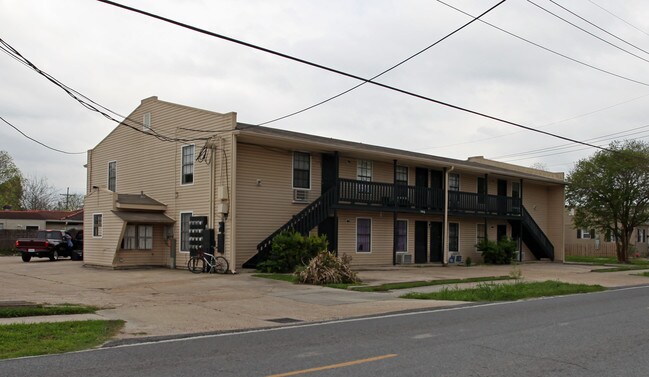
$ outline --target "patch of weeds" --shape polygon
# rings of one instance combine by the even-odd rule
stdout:
[[[284,281],[294,283],[298,283],[299,281],[298,277],[296,275],[292,274],[269,273],[268,273],[256,273],[258,274],[254,274],[251,276],[268,279]]]
[[[88,306],[72,304],[61,304],[59,305],[40,305],[16,306],[0,307],[0,318],[12,318],[17,317],[38,316],[61,315],[82,314],[95,313],[99,308],[92,306]]]
[[[518,282],[511,284],[481,283],[476,288],[462,289],[457,287],[453,288],[445,288],[438,292],[422,293],[411,293],[401,296],[402,298],[421,299],[447,300],[458,301],[510,301],[531,298],[603,291],[605,288],[599,285],[572,284],[556,281],[546,281],[542,282]]]
[[[484,277],[479,277],[459,279],[445,279],[425,281],[400,282],[396,283],[387,283],[376,286],[370,286],[352,287],[351,290],[366,292],[386,292],[391,290],[395,290],[413,288],[425,286],[446,285],[451,284],[455,284],[477,282],[493,281],[508,280],[513,279],[509,276],[488,276]]]

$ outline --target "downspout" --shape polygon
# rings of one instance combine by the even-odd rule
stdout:
[[[237,173],[237,134],[233,132],[232,134],[231,149],[231,167],[230,171],[231,179],[231,191],[229,194],[229,202],[228,217],[230,220],[230,253],[231,257],[230,262],[230,269],[232,274],[236,274],[237,263],[236,254],[236,240],[237,236],[236,229],[236,189],[237,179],[236,181]]]
[[[398,201],[397,194],[397,161],[396,158],[393,162],[393,199],[394,203],[393,218],[393,248],[392,252],[393,260],[393,266],[396,265],[397,243],[397,214],[398,208],[397,199]]]
[[[215,168],[215,154],[217,150],[216,146],[213,143],[212,138],[205,143],[209,143],[210,153],[210,161],[209,166],[210,182],[209,215],[208,227],[215,229],[216,222],[215,215],[215,174],[214,172]]]
[[[523,233],[524,229],[523,224],[523,213],[524,209],[523,202],[523,180],[521,177],[520,181],[519,196],[520,204],[519,202],[520,208],[520,212],[521,220],[519,223],[519,241],[518,239],[519,247],[519,262],[523,262]]]
[[[449,225],[448,218],[449,196],[449,173],[454,170],[454,166],[450,166],[449,168],[444,168],[445,177],[444,190],[445,197],[444,206],[444,232],[443,239],[444,237],[443,245],[444,243],[443,252],[443,265],[448,267],[449,249]]]

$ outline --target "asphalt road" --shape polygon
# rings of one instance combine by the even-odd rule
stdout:
[[[59,355],[0,361],[0,376],[80,376],[281,376],[298,375],[321,376],[492,376],[649,376],[649,287],[644,286],[590,294],[428,311],[236,333],[221,334],[188,339],[125,346]]]

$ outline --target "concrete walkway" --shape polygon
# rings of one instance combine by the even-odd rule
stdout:
[[[84,267],[82,262],[63,260],[55,262],[37,259],[25,264],[18,257],[1,257],[0,263],[0,302],[21,300],[37,303],[72,303],[98,306],[104,308],[95,314],[86,315],[0,319],[0,324],[85,319],[122,319],[127,323],[117,338],[124,339],[153,336],[171,336],[190,333],[234,330],[278,326],[289,323],[321,321],[402,311],[444,307],[462,304],[457,302],[399,299],[406,292],[376,293],[355,292],[315,286],[299,285],[254,277],[250,271],[234,275],[191,274],[185,270],[153,269],[125,270],[109,270]],[[503,266],[442,267],[438,266],[372,268],[359,271],[360,279],[371,285],[394,282],[509,275],[520,270],[523,279],[530,281],[557,280],[574,283],[597,284],[609,287],[649,284],[649,277],[634,276],[638,271],[606,273],[591,273],[591,269],[599,267],[553,263],[530,263],[515,267]],[[417,291],[434,291],[440,287],[418,287]]]

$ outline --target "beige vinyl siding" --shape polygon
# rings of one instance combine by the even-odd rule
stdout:
[[[124,125],[120,125],[92,150],[88,154],[88,186],[91,191],[92,186],[107,187],[107,179],[106,168],[109,161],[117,161],[118,168],[116,184],[119,194],[137,194],[142,192],[167,206],[166,215],[175,220],[174,235],[179,233],[178,214],[180,210],[192,210],[197,215],[210,215],[210,176],[214,181],[214,186],[228,186],[232,179],[226,177],[226,172],[231,172],[231,131],[236,125],[236,113],[221,114],[165,102],[152,97],[146,100],[127,117],[131,119],[142,120],[144,113],[151,113],[151,129],[160,134],[175,138],[192,139],[215,135],[214,164],[194,162],[194,183],[189,185],[181,185],[181,150],[183,145],[195,144],[195,158],[205,144],[204,140],[185,142],[163,142],[148,134],[133,130]],[[220,218],[216,213],[215,218],[210,220],[209,227],[215,227]],[[178,253],[176,261],[178,268],[185,257]],[[119,246],[119,240],[113,240],[112,250],[116,251]],[[86,223],[86,234],[91,234],[90,224]],[[229,247],[229,237],[226,237],[226,247]],[[133,124],[135,128],[142,129],[141,125]]]
[[[249,144],[238,143],[237,150],[236,196],[237,194],[236,223],[237,266],[240,266],[257,252],[257,245],[309,204],[293,202],[292,170],[293,150],[271,149]],[[311,153],[311,188],[308,193],[308,203],[316,199],[321,195],[321,155],[317,153]],[[302,150],[297,150],[301,152],[309,152]]]
[[[374,161],[370,159],[364,159],[372,162],[372,182],[392,183],[394,179],[394,168],[392,163],[381,162],[379,161]],[[342,156],[340,157],[339,172],[340,178],[357,180],[357,171],[358,159],[349,157]]]
[[[371,212],[340,210],[342,211],[338,211],[339,216],[338,227],[338,256],[346,254],[352,257],[352,265],[388,265],[392,264],[393,242],[393,218],[391,213]],[[371,219],[371,252],[356,252],[356,227],[358,218],[366,218]]]
[[[102,266],[113,267],[113,262],[120,238],[123,221],[111,212],[113,208],[114,197],[116,194],[106,189],[95,189],[90,192],[86,198],[84,210],[84,264]],[[93,214],[102,214],[102,237],[93,237]]]
[[[164,227],[161,225],[153,225],[153,249],[131,250],[118,249],[116,256],[116,260],[115,267],[153,266],[167,265],[169,258],[169,249],[164,238]]]

